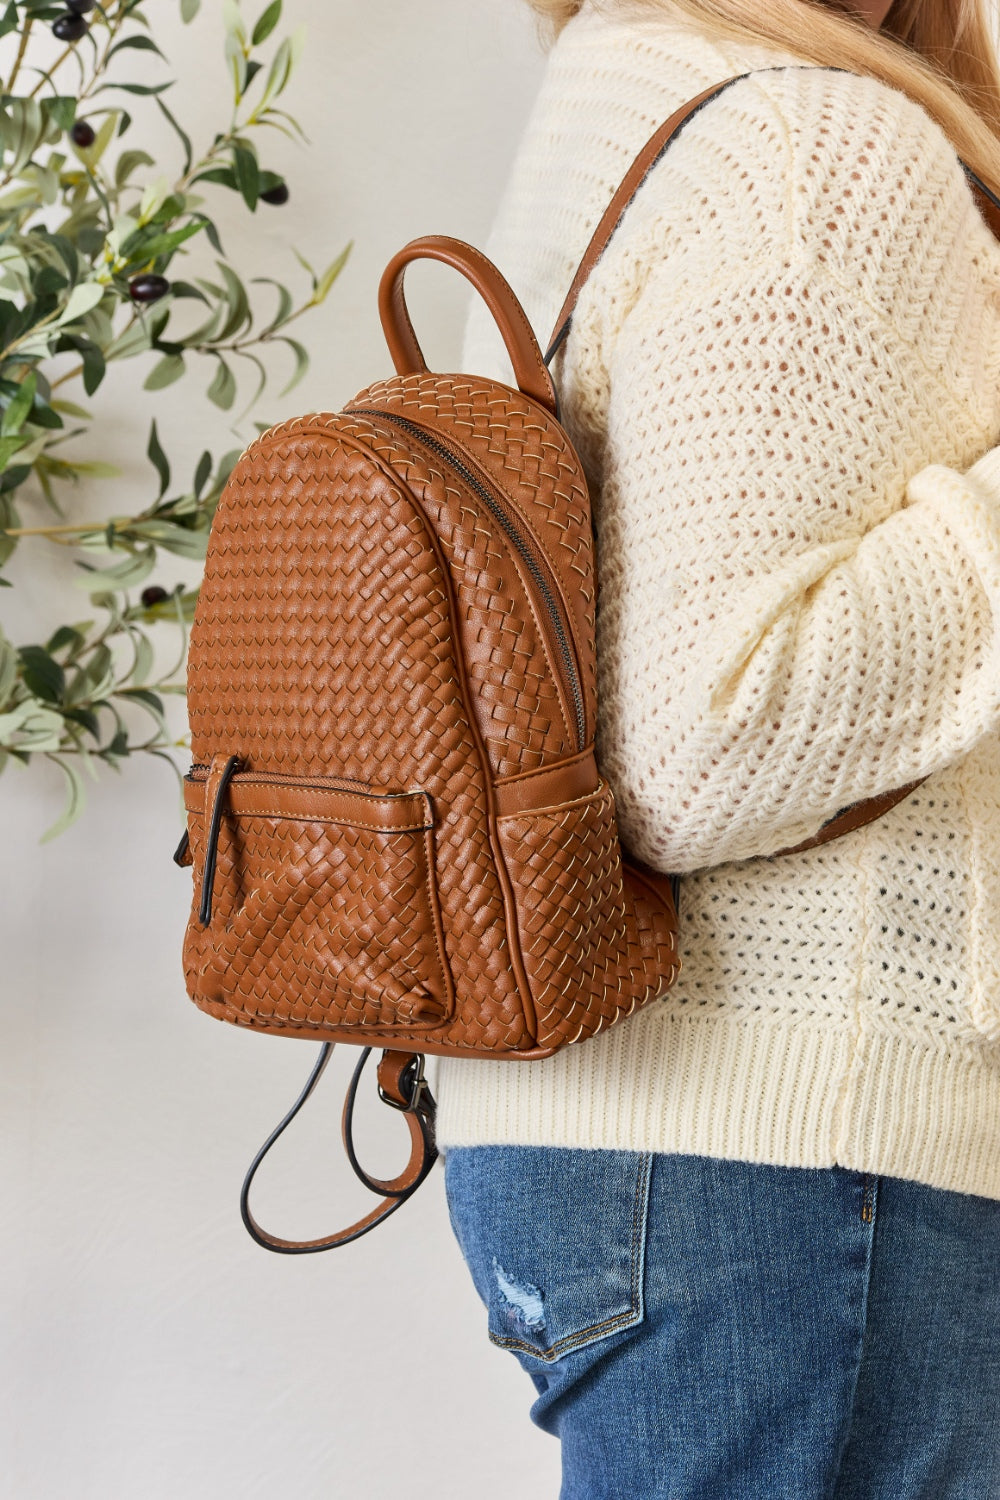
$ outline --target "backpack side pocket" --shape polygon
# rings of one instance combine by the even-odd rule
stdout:
[[[497,820],[498,838],[514,892],[522,959],[534,1002],[537,1044],[558,1047],[594,1034],[665,990],[676,973],[674,932],[648,890],[627,875],[623,865],[611,788],[601,779],[594,791],[558,805],[502,815]]]

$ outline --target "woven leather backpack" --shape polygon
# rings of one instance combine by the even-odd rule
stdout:
[[[381,1221],[413,1193],[434,1163],[433,1102],[422,1072],[424,1053],[507,1059],[524,1065],[593,1036],[664,993],[677,977],[677,881],[627,861],[618,842],[613,794],[594,761],[596,592],[588,484],[562,425],[548,366],[566,336],[579,291],[646,175],[691,115],[738,78],[708,88],[669,118],[638,156],[597,229],[567,296],[545,358],[515,296],[495,267],[471,246],[441,236],[415,240],[392,259],[381,281],[378,306],[397,376],[367,387],[339,413],[314,413],[277,424],[254,440],[239,459],[217,507],[190,641],[188,699],[194,765],[185,779],[187,831],[175,858],[193,867],[194,894],[182,955],[189,996],[211,1016],[259,1031],[323,1041],[304,1093],[256,1156],[244,1183],[241,1208],[248,1231],[266,1248],[296,1254],[346,1244]],[[354,1171],[380,1198],[370,1213],[339,1233],[308,1241],[285,1241],[260,1229],[248,1206],[249,1185],[263,1156],[312,1091],[338,1040],[364,1047],[344,1104],[344,1142]],[[418,257],[444,261],[468,278],[494,314],[518,384],[428,372],[403,299],[404,269]],[[378,1092],[408,1121],[413,1149],[406,1170],[388,1182],[367,1175],[355,1155],[350,1124],[360,1073],[373,1045],[383,1049]],[[843,811],[794,853],[866,823],[909,794],[919,782]],[[1000,203],[974,178],[991,226]]]

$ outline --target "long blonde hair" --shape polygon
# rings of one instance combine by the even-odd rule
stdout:
[[[819,66],[836,66],[878,78],[919,102],[948,135],[960,158],[1000,196],[1000,69],[988,0],[895,0],[878,32],[865,22],[851,0],[588,0],[597,8],[613,14],[649,15],[660,9],[686,29],[791,53]],[[583,7],[586,0],[528,0],[555,34]]]

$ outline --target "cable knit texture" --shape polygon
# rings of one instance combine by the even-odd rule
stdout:
[[[593,484],[599,551],[599,759],[615,790],[623,841],[660,870],[682,873],[680,978],[659,1002],[606,1034],[533,1064],[442,1059],[436,1067],[442,1145],[507,1142],[701,1153],[788,1165],[849,1167],[1000,1198],[1000,448],[1000,253],[947,136],[915,101],[876,80],[807,66],[795,56],[687,32],[665,7],[647,20],[617,19],[587,5],[557,41],[488,246],[544,340],[595,224],[638,149],[661,121],[705,86],[748,70],[779,69],[736,83],[694,115],[648,178],[584,291],[557,370],[567,424]],[[808,853],[768,857],[814,834],[840,808],[926,776],[926,783],[878,821]],[[488,315],[477,309],[469,320],[465,368],[511,378]]]

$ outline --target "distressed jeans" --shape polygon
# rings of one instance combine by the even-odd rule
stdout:
[[[533,1422],[562,1441],[562,1500],[916,1500],[984,1500],[1000,1496],[1000,1201],[844,1169],[781,1167],[690,1155],[501,1145],[448,1149],[444,1176],[452,1225],[487,1314],[490,1341],[514,1355],[534,1382]]]

